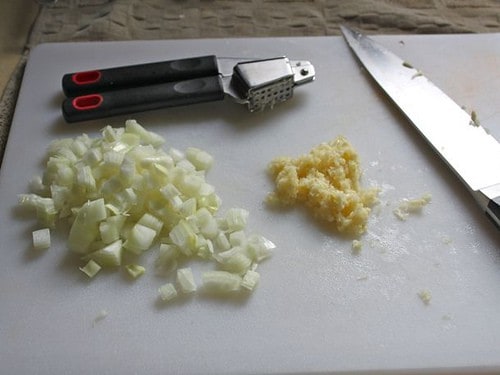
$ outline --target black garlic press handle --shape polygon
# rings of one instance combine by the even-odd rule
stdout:
[[[87,94],[96,93],[126,88],[144,86],[161,83],[170,82],[181,81],[194,78],[214,76],[218,74],[218,66],[216,56],[210,55],[198,57],[151,63],[85,71],[65,74],[62,79],[62,86],[64,94],[68,97],[73,97]]]
[[[172,82],[91,94],[64,99],[62,106],[63,116],[67,122],[74,122],[90,120],[119,115],[158,109],[168,107],[172,107],[205,102],[224,100],[224,92],[221,78],[217,75],[215,76],[192,79],[179,82]]]

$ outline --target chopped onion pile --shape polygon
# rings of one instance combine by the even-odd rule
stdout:
[[[249,212],[241,208],[231,208],[223,216],[217,216],[221,201],[214,188],[205,178],[213,163],[213,157],[206,152],[194,147],[187,148],[184,152],[174,148],[164,151],[161,146],[166,142],[161,136],[145,129],[134,120],[127,120],[124,128],[104,127],[100,138],[92,138],[85,134],[77,137],[53,141],[48,148],[48,161],[43,176],[33,178],[30,185],[33,193],[19,195],[19,204],[34,210],[40,224],[47,228],[53,228],[58,220],[67,220],[71,225],[68,238],[68,249],[80,255],[85,264],[80,269],[91,278],[102,268],[123,267],[131,277],[137,278],[146,271],[140,264],[122,264],[124,255],[137,256],[159,244],[158,256],[155,263],[156,272],[167,273],[176,270],[176,282],[163,285],[159,290],[160,298],[167,301],[182,293],[193,293],[197,288],[191,268],[176,269],[180,258],[200,258],[215,262],[218,269],[206,272],[201,277],[204,288],[210,291],[229,292],[255,289],[260,275],[255,271],[257,264],[271,255],[274,244],[260,235],[249,235],[245,232]],[[34,247],[43,248],[51,244],[48,229],[34,234]]]

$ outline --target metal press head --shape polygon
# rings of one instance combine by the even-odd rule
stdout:
[[[314,81],[315,71],[313,65],[308,61],[291,61],[285,57],[275,58],[249,61],[239,63],[234,66],[233,73],[228,89],[228,93],[240,103],[247,104],[249,111],[253,112],[262,110],[268,107],[272,108],[276,104],[290,99],[293,95],[293,91],[295,86]]]

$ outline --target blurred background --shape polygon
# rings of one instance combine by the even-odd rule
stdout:
[[[39,11],[39,4],[32,0],[2,0],[0,3],[0,67],[0,91],[2,92],[7,82],[20,59],[28,39],[29,34],[32,25]]]

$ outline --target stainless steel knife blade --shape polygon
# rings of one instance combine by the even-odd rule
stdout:
[[[348,27],[341,26],[341,30],[348,45],[372,77],[392,100],[468,188],[483,210],[496,226],[500,229],[500,145],[495,138],[488,134],[484,128],[475,123],[471,116],[436,86],[418,70],[370,38]]]

